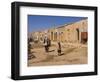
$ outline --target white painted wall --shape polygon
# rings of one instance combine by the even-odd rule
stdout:
[[[15,1],[13,0],[1,0],[0,3],[0,82],[12,82],[14,81],[10,79],[11,65],[11,35],[10,37],[11,33],[11,2]],[[100,10],[100,0],[15,0],[18,1],[34,2],[49,3],[64,4],[79,5],[97,6],[98,6],[98,11],[99,9]],[[96,76],[91,76],[77,77],[73,77],[59,78],[47,79],[31,80],[26,80],[26,82],[42,82],[40,81],[47,82],[53,82],[51,81],[58,82],[81,82],[79,81],[84,82],[98,82],[100,81],[99,78],[100,80],[100,75]],[[100,11],[98,13],[99,17],[98,15],[98,22],[100,21],[100,17],[99,13],[100,15]],[[100,51],[99,52],[98,57],[99,59],[100,57]],[[100,49],[100,43],[97,45],[99,45],[98,49]],[[98,42],[100,42],[100,38],[99,37]],[[99,25],[98,27],[100,26],[100,23],[98,23]],[[100,29],[100,28],[97,29],[100,31]],[[99,64],[99,69],[100,67],[100,63]],[[98,61],[99,63],[100,61],[100,59]],[[99,33],[98,35],[100,35],[100,32]],[[100,71],[99,72],[100,74]]]

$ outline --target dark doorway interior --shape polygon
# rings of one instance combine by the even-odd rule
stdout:
[[[78,28],[76,29],[77,33],[78,41],[79,39],[79,29]]]
[[[83,44],[87,43],[88,37],[88,33],[86,32],[81,32],[81,41]]]

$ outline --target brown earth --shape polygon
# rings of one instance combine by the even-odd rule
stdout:
[[[32,53],[32,54],[36,57],[29,60],[28,61],[28,66],[42,66],[57,65],[67,65],[71,64],[69,65],[76,64],[87,64],[88,62],[87,47],[86,43],[85,45],[81,44],[63,44],[62,47],[62,54],[59,56],[58,57],[57,49],[55,45],[53,45],[49,48],[49,52],[45,52],[44,47],[39,47],[31,49]]]

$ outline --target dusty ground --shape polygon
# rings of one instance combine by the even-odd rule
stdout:
[[[87,46],[82,44],[63,44],[62,47],[62,52],[61,56],[58,56],[57,50],[55,45],[52,45],[50,48],[48,54],[46,51],[45,53],[44,47],[39,47],[32,49],[32,50],[33,53],[31,54],[35,55],[35,58],[28,60],[28,66],[40,66],[55,65],[60,65],[75,64],[87,64],[88,62],[87,58],[88,60],[87,50]]]

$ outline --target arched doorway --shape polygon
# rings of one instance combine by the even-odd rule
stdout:
[[[81,32],[81,43],[85,44],[86,42],[87,44],[88,37],[88,33],[86,32]]]
[[[77,33],[77,38],[79,41],[79,29],[78,28],[76,29]]]
[[[57,32],[55,32],[54,35],[54,41],[57,41]]]
[[[51,40],[53,40],[53,32],[51,32]]]

